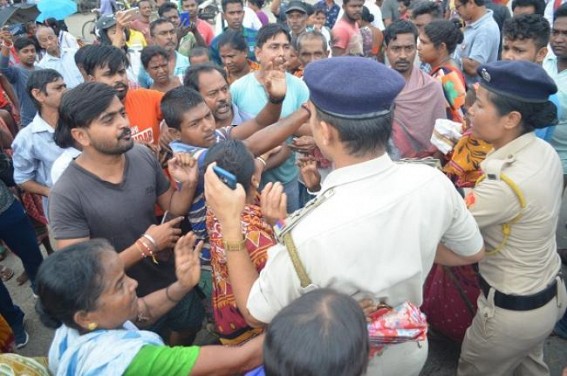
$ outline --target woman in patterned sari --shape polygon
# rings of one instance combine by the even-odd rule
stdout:
[[[422,62],[430,64],[432,69],[430,74],[441,82],[447,103],[447,116],[450,120],[463,124],[463,135],[449,155],[444,171],[451,179],[457,187],[473,187],[476,181],[480,176],[480,164],[484,159],[491,146],[485,142],[472,137],[464,115],[466,92],[465,79],[457,64],[451,57],[457,45],[463,41],[463,35],[458,25],[452,21],[438,20],[427,25],[419,36],[420,42],[418,49],[419,56]]]
[[[463,41],[463,35],[458,25],[451,21],[441,20],[432,22],[425,27],[419,38],[418,53],[422,62],[430,64],[432,68],[431,75],[441,82],[446,100],[447,118],[455,122],[463,124],[463,135],[449,154],[443,170],[457,187],[472,187],[480,176],[480,164],[485,158],[486,154],[492,147],[485,142],[471,136],[471,131],[467,126],[464,114],[467,96],[464,76],[455,62],[451,57],[457,45]],[[476,300],[479,293],[476,266],[447,267],[435,264],[424,285],[424,302],[421,309],[427,314],[429,323],[432,327],[453,340],[461,342],[476,312]]]
[[[263,218],[259,204],[259,196],[257,191],[265,161],[259,158],[255,160],[253,156],[242,142],[237,140],[228,140],[216,144],[210,148],[206,156],[205,165],[216,162],[218,166],[235,175],[237,182],[243,186],[247,194],[247,203],[241,216],[241,221],[245,230],[245,246],[250,258],[253,277],[252,282],[257,278],[258,274],[263,268],[267,259],[267,250],[276,243],[273,229]],[[246,341],[261,333],[261,329],[254,329],[249,326],[241,312],[247,310],[239,309],[246,306],[246,301],[249,291],[236,293],[232,289],[230,278],[230,271],[226,262],[226,253],[231,251],[225,249],[219,222],[213,213],[208,209],[206,222],[211,248],[211,263],[213,274],[213,292],[212,297],[213,313],[217,330],[220,336],[221,343],[227,345],[235,345]]]

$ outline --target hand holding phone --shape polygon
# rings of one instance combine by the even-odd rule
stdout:
[[[185,27],[189,27],[190,25],[190,16],[188,11],[184,11],[179,13],[180,21],[180,25]]]
[[[233,190],[236,189],[237,183],[237,181],[235,175],[217,166],[213,166],[213,170],[220,180],[226,185]]]

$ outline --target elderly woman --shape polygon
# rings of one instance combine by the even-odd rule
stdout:
[[[150,325],[180,301],[199,281],[200,271],[198,254],[203,244],[194,247],[195,236],[191,233],[179,239],[175,247],[175,257],[177,281],[166,288],[141,298],[136,297],[137,282],[125,274],[123,262],[107,240],[96,239],[70,246],[48,257],[41,266],[37,279],[39,300],[37,306],[42,321],[47,327],[58,328],[49,352],[49,367],[53,375],[191,375],[232,374],[252,368],[261,363],[262,338],[254,339],[242,347],[226,348],[221,346],[191,347],[166,347],[159,336],[149,331],[138,330],[135,325]]]
[[[478,68],[480,83],[476,101],[469,111],[473,135],[492,144],[493,148],[481,166],[485,174],[466,197],[467,205],[477,221],[485,242],[486,256],[479,264],[481,294],[478,299],[478,312],[466,333],[459,362],[458,375],[549,375],[549,370],[543,359],[543,344],[558,319],[563,315],[567,301],[565,285],[560,275],[561,262],[556,249],[555,230],[557,225],[563,184],[561,163],[557,154],[551,146],[535,136],[534,130],[556,122],[556,107],[547,99],[558,90],[553,81],[539,65],[525,61],[500,61]]]

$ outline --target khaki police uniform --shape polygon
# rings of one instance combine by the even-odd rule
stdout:
[[[520,137],[488,155],[482,166],[485,176],[467,196],[467,203],[481,230],[485,242],[487,255],[479,264],[482,290],[478,300],[478,311],[464,339],[458,370],[458,375],[549,375],[549,370],[543,360],[543,346],[545,338],[550,334],[556,322],[563,314],[567,300],[565,287],[560,277],[561,262],[556,250],[555,230],[560,209],[563,173],[559,157],[550,145],[539,139],[531,132]]]
[[[378,158],[332,171],[324,182],[318,196],[301,211],[289,217],[283,233],[291,233],[299,258],[313,284],[303,289],[286,247],[280,243],[268,250],[268,261],[251,290],[247,306],[252,316],[267,323],[282,309],[303,293],[317,287],[328,287],[350,295],[357,299],[368,298],[394,306],[409,301],[421,306],[423,284],[433,263],[438,243],[442,242],[461,256],[475,255],[482,248],[482,239],[476,223],[452,184],[442,173],[428,166],[393,163],[387,154]],[[427,357],[427,343],[409,343],[387,346],[384,352],[372,362],[368,374],[377,375],[418,375]]]

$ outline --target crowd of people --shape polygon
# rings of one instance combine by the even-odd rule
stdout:
[[[457,375],[550,375],[544,359],[544,342],[551,333],[567,340],[567,293],[561,269],[567,261],[567,247],[557,240],[563,194],[567,180],[567,8],[561,1],[512,0],[508,3],[485,0],[342,0],[299,1],[225,0],[221,2],[224,29],[219,32],[200,16],[198,0],[165,1],[139,0],[130,11],[118,11],[113,1],[102,1],[94,43],[86,44],[69,33],[61,19],[27,24],[23,35],[0,30],[0,241],[21,259],[25,272],[17,278],[22,285],[29,280],[41,321],[56,332],[45,362],[14,356],[2,359],[15,367],[32,364],[36,374],[207,375],[211,374],[288,375],[419,375],[428,357],[427,329],[443,334],[461,346]],[[24,325],[24,313],[13,301],[4,283],[15,275],[12,269],[0,266],[0,344],[4,353],[25,346],[31,338]],[[204,346],[195,340],[202,329],[213,333],[218,343]]]

